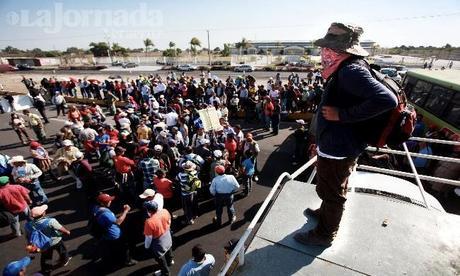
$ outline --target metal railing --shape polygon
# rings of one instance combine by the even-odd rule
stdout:
[[[293,173],[291,174],[284,172],[280,175],[261,206],[253,219],[248,227],[245,231],[235,247],[225,265],[221,270],[218,275],[221,276],[225,276],[228,270],[238,255],[239,261],[239,266],[244,265],[245,243],[248,238],[254,229],[254,228],[265,211],[279,186],[286,177],[291,180],[295,178],[311,166],[316,162],[317,157],[315,156],[305,164]],[[309,179],[310,183],[313,178]]]
[[[409,151],[405,143],[403,143],[404,151],[395,150],[383,148],[368,147],[365,149],[374,152],[378,152],[394,154],[406,156],[412,171],[412,173],[364,165],[359,165],[354,168],[405,177],[410,177],[414,178],[422,196],[424,204],[427,209],[431,209],[427,201],[421,180],[433,181],[456,186],[460,186],[460,181],[435,177],[423,175],[419,175],[411,157],[418,157],[442,161],[460,163],[460,159],[456,158],[446,157],[424,154],[414,153]],[[286,178],[293,180],[314,164],[317,160],[317,156],[315,156],[311,159],[292,174],[284,172],[280,175],[253,219],[248,227],[245,231],[235,247],[225,265],[218,274],[220,276],[225,276],[227,272],[236,258],[237,256],[239,261],[238,266],[244,265],[245,243],[248,239],[262,216],[283,180]],[[411,137],[410,140],[421,142],[445,144],[448,145],[460,145],[460,142],[416,137]],[[316,166],[311,173],[307,181],[307,184],[311,184],[316,174]]]

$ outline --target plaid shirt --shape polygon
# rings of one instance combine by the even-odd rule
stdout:
[[[150,185],[153,183],[153,180],[155,172],[159,169],[159,161],[153,158],[145,158],[141,160],[140,160],[138,165],[143,174],[145,184]]]

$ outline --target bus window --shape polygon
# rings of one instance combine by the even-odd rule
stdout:
[[[440,86],[434,85],[430,94],[428,97],[424,106],[427,110],[431,111],[435,116],[441,117],[443,114],[443,112],[448,105],[453,95],[453,91],[449,89]]]
[[[433,85],[429,83],[424,81],[418,80],[409,95],[408,94],[409,101],[421,107],[423,107],[424,104],[431,90],[432,86]]]
[[[447,109],[446,112],[446,116],[443,118],[457,128],[460,128],[460,93],[457,92],[452,99],[451,103]]]

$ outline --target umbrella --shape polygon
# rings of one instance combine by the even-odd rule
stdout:
[[[60,80],[65,82],[69,82],[70,80],[70,79],[65,77],[61,77]]]
[[[96,79],[88,79],[88,82],[95,83],[100,83],[100,81]]]
[[[74,77],[69,77],[70,81],[74,82],[78,82],[78,79]]]

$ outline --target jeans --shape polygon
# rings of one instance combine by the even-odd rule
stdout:
[[[244,187],[244,192],[247,196],[252,190],[252,175],[243,175],[242,179],[242,183]]]
[[[44,204],[48,202],[48,199],[43,189],[42,188],[38,179],[37,179],[30,183],[28,187],[31,192],[31,196],[33,201],[35,204],[39,203]]]
[[[271,121],[271,116],[267,115],[264,115],[264,125],[265,129],[269,130],[270,129]]]
[[[169,265],[170,267],[172,264],[173,258],[171,248],[162,256],[154,256],[154,258],[158,264],[159,264],[162,275],[170,275]]]
[[[21,234],[19,217],[22,213],[26,218],[29,218],[30,209],[29,206],[25,206],[27,207],[20,213],[14,215],[13,219],[10,223],[10,226],[13,232],[16,236],[20,236]]]
[[[193,221],[194,217],[198,215],[198,203],[196,199],[197,193],[193,192],[185,195],[183,194],[181,195],[182,205],[185,217],[187,222]]]
[[[233,203],[234,202],[234,198],[233,194],[222,194],[216,193],[215,197],[216,209],[216,218],[217,218],[216,222],[221,225],[222,219],[223,207],[226,206],[227,208],[227,213],[230,221],[235,215],[235,211]]]
[[[42,272],[48,273],[52,271],[53,265],[49,264],[48,262],[52,259],[54,250],[55,251],[57,251],[59,255],[59,261],[62,265],[63,264],[69,259],[68,253],[63,241],[61,240],[60,242],[55,245],[52,246],[46,250],[41,252],[41,257],[40,261],[41,267]]]

